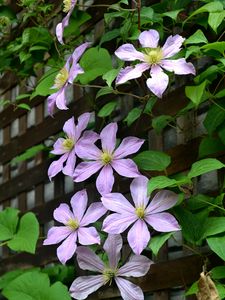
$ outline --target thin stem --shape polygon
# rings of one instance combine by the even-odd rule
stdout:
[[[9,242],[7,241],[0,243],[0,246],[3,246],[7,244]]]

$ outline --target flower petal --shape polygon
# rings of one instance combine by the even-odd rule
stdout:
[[[103,204],[108,210],[119,213],[123,214],[124,213],[133,215],[135,210],[134,208],[126,198],[120,193],[108,193],[110,194],[105,194],[101,199],[101,200]]]
[[[65,122],[64,127],[63,125],[63,130],[66,134],[68,138],[72,139],[74,141],[76,140],[75,127],[75,121],[73,116],[72,118],[71,118]]]
[[[87,112],[88,113],[84,113],[78,117],[78,121],[76,126],[75,129],[77,141],[79,139],[82,133],[86,128],[89,122],[90,118],[92,114]]]
[[[144,47],[153,48],[157,48],[159,40],[159,33],[155,30],[150,30],[148,31],[143,31],[139,36],[139,41],[143,48]]]
[[[82,44],[75,49],[72,55],[72,57],[73,61],[78,62],[80,58],[86,50],[87,48],[91,46],[92,43],[90,42],[86,42]]]
[[[135,223],[131,228],[129,231],[127,236],[128,242],[131,248],[135,254],[139,255],[146,247],[147,246],[150,239],[150,234],[146,224],[144,221],[139,219]]]
[[[48,176],[50,180],[55,176],[61,171],[62,171],[64,162],[67,160],[69,153],[67,153],[63,154],[58,160],[53,161],[50,165],[48,169]]]
[[[123,300],[144,300],[144,295],[141,289],[141,288],[127,280],[120,277],[116,277],[115,280],[117,285],[119,289]]]
[[[166,58],[171,57],[176,54],[181,50],[182,43],[184,42],[185,38],[177,34],[173,36],[169,36],[166,41],[163,47],[162,46],[163,53],[163,57]]]
[[[82,138],[77,142],[76,146],[75,144],[76,153],[80,158],[90,160],[98,160],[101,158],[102,152],[96,145],[89,143],[91,142],[86,139]]]
[[[79,140],[79,142],[82,141],[82,142],[91,144],[96,142],[99,138],[99,134],[98,134],[95,132],[91,130],[87,130],[83,132],[82,136]]]
[[[119,146],[115,151],[114,154],[114,158],[117,159],[123,158],[129,155],[137,152],[140,148],[144,142],[144,141],[145,140],[134,137],[128,137],[124,138]]]
[[[88,198],[87,193],[85,189],[81,190],[74,194],[74,195],[71,199],[71,205],[73,212],[74,217],[78,219],[78,222],[80,222],[84,214],[87,207]]]
[[[102,286],[104,285],[104,280],[102,275],[94,275],[90,276],[81,276],[75,279],[72,284],[69,291],[72,298],[80,300],[85,299],[92,293],[96,291]]]
[[[114,150],[116,145],[116,135],[118,128],[118,127],[117,123],[111,123],[104,127],[100,134],[101,141],[103,152],[106,152],[111,154]]]
[[[154,196],[146,210],[146,213],[149,214],[157,213],[162,212],[169,209],[175,205],[177,203],[178,199],[178,195],[175,193],[171,191],[167,190],[163,190],[159,192]]]
[[[101,169],[103,165],[102,164],[101,162],[89,161],[91,162],[83,162],[78,165],[75,170],[73,177],[75,182],[81,182],[85,180],[91,176],[95,173],[100,169]]]
[[[55,102],[58,109],[62,110],[66,110],[69,108],[66,105],[66,94],[65,96],[67,85],[69,84],[65,84],[58,92],[56,96]]]
[[[141,255],[132,255],[127,263],[119,269],[117,275],[119,276],[136,277],[140,277],[146,275],[149,270],[150,267],[153,263],[150,259],[145,256]]]
[[[122,176],[132,178],[137,177],[141,175],[138,170],[137,166],[134,162],[133,160],[129,159],[120,159],[118,160],[113,160],[111,164],[111,165],[115,170],[116,172]]]
[[[129,66],[125,68],[121,69],[116,79],[116,84],[122,84],[132,79],[135,79],[141,77],[144,71],[148,70],[150,67],[150,65],[146,63],[139,63],[141,64],[137,64],[134,66]]]
[[[65,240],[57,249],[57,256],[61,263],[64,264],[73,256],[77,248],[77,243],[76,245],[77,237],[77,232],[75,231],[76,232],[72,232]]]
[[[146,208],[147,205],[149,200],[147,193],[148,178],[144,176],[139,176],[133,180],[130,186],[131,195],[136,207],[141,207]]]
[[[51,153],[57,155],[61,155],[67,152],[68,152],[63,146],[63,142],[66,140],[63,138],[58,138],[54,144],[53,147],[53,151],[52,149]]]
[[[97,272],[102,272],[105,266],[101,259],[90,249],[88,247],[80,246],[77,249],[77,260],[78,264],[81,269],[86,270]]]
[[[78,235],[79,243],[83,245],[89,245],[96,244],[100,244],[100,237],[95,227],[87,227],[89,228],[83,227],[79,227],[78,230]]]
[[[73,84],[73,82],[75,79],[79,74],[83,74],[84,72],[84,71],[78,63],[73,63],[73,64],[70,69],[69,73],[68,82],[71,84]]]
[[[98,176],[96,181],[96,185],[98,192],[102,195],[110,193],[112,190],[112,189],[114,182],[113,170],[111,166],[109,165],[107,165],[103,167]]]
[[[94,202],[96,203],[92,203],[88,208],[80,223],[81,226],[85,226],[95,222],[104,215],[107,211],[107,210],[103,205],[101,202]]]
[[[188,74],[192,74],[195,75],[196,73],[195,69],[192,63],[187,63],[185,59],[183,58],[179,58],[181,59],[171,60],[162,60],[160,64],[160,66],[168,71],[173,72],[178,75]]]
[[[154,214],[145,216],[145,221],[157,231],[162,232],[169,232],[181,230],[181,229],[177,221],[174,216],[169,213],[156,213],[158,214]]]
[[[168,75],[164,73],[162,69],[157,65],[153,65],[150,72],[151,78],[147,79],[147,83],[146,81],[148,87],[157,97],[161,98],[168,85],[169,80]]]
[[[56,244],[60,242],[66,238],[71,234],[71,229],[69,227],[63,226],[55,226],[51,228],[50,228],[49,232],[48,230],[47,238],[44,240],[43,245],[47,245]]]
[[[68,158],[66,162],[66,164],[62,171],[63,173],[64,174],[68,176],[73,177],[74,169],[75,169],[76,159],[75,149],[74,149],[69,153]]]
[[[47,99],[48,113],[51,115],[49,116],[53,116],[54,110],[55,110],[55,106],[56,98],[59,93],[59,91],[56,92],[50,95]]]
[[[74,218],[74,216],[70,209],[68,205],[64,203],[61,203],[59,207],[55,209],[53,213],[54,219],[61,223],[65,224],[65,225],[67,224],[69,220]]]
[[[103,248],[107,254],[108,255],[109,263],[110,268],[117,268],[118,263],[120,259],[120,252],[122,248],[123,242],[121,235],[113,234],[109,234],[104,244]]]
[[[102,230],[108,233],[113,234],[119,234],[123,232],[133,223],[137,220],[137,217],[134,215],[124,215],[116,213],[114,213],[105,218],[105,219],[103,223],[103,227]]]
[[[119,58],[124,61],[134,61],[138,59],[139,60],[144,61],[144,54],[136,50],[132,44],[128,44],[128,43],[121,46],[115,51],[115,55]]]

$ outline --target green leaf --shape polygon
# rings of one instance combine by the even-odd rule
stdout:
[[[211,106],[209,110],[203,123],[209,134],[211,134],[217,129],[219,125],[223,124],[225,119],[225,110],[222,109],[224,105],[221,103],[222,104],[220,108],[216,105],[215,104]]]
[[[225,217],[209,217],[206,221],[204,225],[204,232],[202,238],[203,239],[208,237],[214,235],[224,232],[225,232]]]
[[[212,251],[214,251],[221,259],[225,260],[225,235],[221,235],[217,236],[212,236],[208,238],[207,237],[207,242]]]
[[[120,70],[120,68],[118,69],[114,69],[110,70],[107,72],[102,76],[103,80],[106,80],[107,85],[110,87],[111,87],[112,83],[118,74]]]
[[[119,36],[120,36],[120,29],[116,28],[110,31],[105,33],[102,37],[100,41],[100,46],[104,43],[110,41],[115,38]]]
[[[86,84],[92,81],[112,69],[112,64],[111,57],[109,53],[106,49],[97,47],[86,50],[79,63],[82,68],[83,68],[84,72],[84,73],[77,76],[77,80],[79,80],[82,84]]]
[[[20,108],[30,111],[31,109],[29,105],[25,103],[21,103],[16,106],[19,108]]]
[[[150,244],[149,242],[148,246],[156,257],[160,249],[163,245],[173,234],[173,232],[169,232],[171,233],[164,233],[157,236],[155,236],[150,239]]]
[[[199,289],[198,288],[198,281],[197,281],[193,283],[190,288],[186,291],[185,296],[187,296],[192,295],[197,293]]]
[[[114,91],[112,87],[109,87],[107,86],[102,88],[97,92],[96,97],[96,99],[102,96],[113,93]]]
[[[178,14],[183,10],[181,9],[178,10],[170,11],[162,13],[162,16],[166,16],[170,18],[175,21],[176,21]]]
[[[208,44],[201,47],[201,49],[205,50],[206,52],[212,50],[218,51],[219,52],[223,55],[224,55],[225,47],[225,43],[223,40],[222,42],[218,42],[208,43]]]
[[[9,207],[0,212],[0,241],[3,241],[11,239],[16,231],[17,226],[19,218],[18,217],[19,210],[12,208]]]
[[[30,94],[26,94],[28,93],[24,94],[21,94],[16,97],[15,100],[18,101],[22,99],[25,99],[30,98]]]
[[[171,116],[167,115],[162,115],[158,117],[157,117],[152,120],[152,126],[159,135],[165,127],[172,121],[173,121],[173,118]]]
[[[225,298],[225,285],[219,283],[215,283],[217,291],[218,291],[219,296],[221,300]]]
[[[36,245],[39,235],[39,224],[35,216],[32,212],[27,212],[20,220],[19,227],[17,232],[14,236],[12,240],[11,240],[7,243],[9,248],[15,251],[23,251],[34,254],[35,253]]]
[[[223,279],[225,278],[225,266],[216,266],[218,267],[214,267],[211,271],[210,269],[210,274],[212,278],[212,279],[216,280]]]
[[[203,32],[201,31],[203,30],[198,29],[196,32],[187,39],[185,40],[185,44],[187,45],[189,44],[193,44],[208,43],[208,41]]]
[[[225,12],[224,10],[220,12],[213,12],[209,14],[208,21],[209,26],[217,33],[217,29],[219,26],[223,21],[225,17]]]
[[[165,176],[157,176],[152,178],[151,178],[148,183],[148,193],[151,194],[152,192],[153,191],[157,189],[162,189],[168,187],[172,187],[170,186],[176,185],[177,181],[175,179],[171,179]]]
[[[110,102],[103,106],[99,112],[98,111],[98,116],[101,117],[106,117],[110,115],[116,107],[118,103],[117,101],[112,101],[114,102]]]
[[[203,97],[204,92],[206,87],[207,82],[205,79],[205,81],[200,84],[201,85],[193,86],[186,86],[185,89],[185,93],[188,98],[197,106],[199,105]]]
[[[47,47],[48,50],[52,42],[52,37],[47,29],[43,27],[29,27],[24,30],[22,36],[22,44],[25,45],[33,46],[34,45],[39,45]]]
[[[170,156],[164,153],[159,151],[155,151],[149,150],[150,151],[145,151],[140,153],[136,156],[133,159],[140,169],[144,170],[155,171],[162,171],[166,169],[170,164],[171,163],[171,159]]]
[[[223,168],[225,165],[218,160],[214,158],[205,158],[207,159],[203,159],[192,164],[191,170],[190,171],[187,176],[190,178],[196,177],[209,172]]]
[[[126,122],[128,126],[129,126],[141,116],[142,110],[141,108],[137,107],[135,108],[134,108],[129,112],[127,116],[124,120],[124,122]]]
[[[210,137],[206,136],[208,137],[204,137],[201,142],[199,148],[199,155],[198,153],[199,158],[202,158],[207,156],[210,155],[214,154],[221,151],[225,150],[224,144],[216,137]]]
[[[33,157],[38,153],[42,151],[46,147],[42,144],[38,144],[40,145],[37,145],[28,149],[22,154],[12,159],[12,161],[10,163],[13,165],[19,163],[19,162],[27,160]]]

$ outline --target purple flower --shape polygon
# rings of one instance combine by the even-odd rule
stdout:
[[[86,48],[90,46],[90,42],[87,42],[82,44],[74,50],[73,54],[67,59],[65,66],[61,69],[57,75],[56,75],[54,84],[52,88],[54,88],[58,89],[58,91],[50,95],[47,100],[48,100],[48,111],[50,115],[53,115],[55,105],[61,110],[65,110],[69,108],[66,105],[66,90],[68,85],[70,84],[72,85],[74,80],[78,74],[81,74],[85,72],[83,70],[78,63],[78,61],[86,49]]]
[[[120,291],[122,298],[126,300],[144,300],[144,296],[142,290],[137,286],[122,277],[140,277],[145,275],[153,262],[145,256],[139,255],[133,255],[127,263],[118,269],[118,263],[120,259],[120,253],[122,246],[122,239],[120,235],[109,235],[103,247],[108,256],[108,263],[106,264],[91,250],[86,247],[78,247],[77,252],[77,260],[81,269],[101,273],[101,275],[83,276],[77,278],[72,284],[70,288],[70,293],[73,298],[78,299],[86,299],[89,295],[97,290],[102,286],[108,283],[111,284],[112,280],[114,279]]]
[[[128,137],[124,139],[121,143],[117,149],[116,146],[116,135],[118,128],[117,123],[110,123],[101,131],[100,135],[102,147],[102,151],[94,145],[86,145],[86,141],[80,142],[77,146],[77,154],[79,157],[88,161],[80,163],[76,168],[74,174],[74,182],[80,182],[85,180],[98,171],[102,169],[97,179],[96,184],[99,193],[103,194],[111,192],[114,182],[113,169],[118,173],[123,176],[132,178],[140,176],[140,174],[135,163],[130,159],[124,159],[129,155],[138,151],[145,140],[134,137]]]
[[[100,137],[95,132],[91,131],[84,131],[82,139],[81,136],[82,132],[86,129],[91,115],[90,113],[83,113],[78,119],[77,126],[74,122],[74,117],[65,122],[63,130],[67,137],[57,139],[53,147],[54,149],[50,152],[56,155],[62,155],[58,160],[52,162],[48,170],[48,175],[50,180],[57,174],[61,171],[66,175],[72,176],[74,172],[76,160],[76,154],[77,142],[82,140],[89,143],[93,143]]]
[[[147,225],[148,224],[153,227],[156,231],[163,232],[178,231],[180,228],[176,220],[171,214],[164,212],[175,205],[178,199],[177,195],[173,192],[164,190],[157,193],[148,206],[149,199],[147,195],[147,190],[148,178],[141,176],[132,181],[130,188],[133,201],[136,206],[132,206],[130,202],[120,193],[113,193],[105,195],[101,198],[104,206],[109,210],[116,212],[106,217],[103,223],[103,230],[112,234],[118,234],[124,232],[130,225],[134,223],[128,233],[127,239],[130,246],[133,250],[135,254],[140,254],[147,245],[150,239],[150,234]]]
[[[137,60],[142,61],[134,66],[129,66],[121,70],[117,77],[116,82],[118,85],[127,82],[128,80],[140,77],[144,71],[150,69],[151,78],[147,79],[147,86],[155,95],[161,98],[163,93],[167,88],[169,79],[167,74],[164,73],[163,69],[179,75],[186,74],[191,74],[195,75],[195,69],[192,63],[187,63],[184,58],[174,60],[170,58],[176,54],[181,50],[181,46],[185,39],[179,35],[169,36],[162,48],[158,46],[159,36],[158,32],[155,30],[143,31],[139,36],[139,41],[142,47],[141,51],[137,51],[132,44],[124,44],[117,49],[115,53],[118,58],[125,61],[133,61]]]
[[[56,35],[58,40],[61,44],[65,44],[63,42],[63,34],[64,28],[68,26],[70,17],[76,4],[77,0],[63,0],[64,7],[62,11],[68,14],[63,18],[62,22],[57,25],[56,28]]]
[[[46,245],[56,244],[63,241],[61,245],[57,249],[57,255],[59,260],[63,264],[72,257],[75,252],[77,248],[77,238],[79,241],[79,243],[83,245],[100,244],[100,238],[98,233],[94,227],[85,227],[88,225],[95,222],[106,213],[106,209],[104,207],[101,202],[92,203],[88,208],[86,212],[87,204],[88,199],[86,190],[83,190],[76,193],[71,199],[72,212],[68,205],[64,203],[54,210],[54,219],[59,222],[64,224],[64,226],[55,226],[51,228],[48,232],[47,238],[45,239],[43,244]]]

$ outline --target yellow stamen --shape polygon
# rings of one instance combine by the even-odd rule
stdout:
[[[145,216],[145,209],[143,207],[139,207],[137,208],[136,208],[135,212],[137,216],[141,219],[143,219]]]
[[[104,268],[103,275],[103,276],[105,284],[107,284],[109,281],[109,285],[113,284],[112,283],[113,278],[116,276],[117,272],[117,270],[115,269],[106,268],[105,270]]]
[[[63,87],[67,80],[68,80],[69,74],[66,68],[64,68],[66,67],[62,68],[58,74],[56,75],[54,84],[54,88],[55,88],[59,89]]]
[[[64,4],[63,11],[64,12],[66,13],[69,12],[70,8],[71,10],[72,3],[71,2],[73,1],[69,0],[63,0],[63,6]]]
[[[109,164],[112,160],[113,156],[112,158],[112,155],[106,152],[103,152],[101,156],[102,161],[104,164],[105,165]]]
[[[68,138],[66,138],[63,142],[62,144],[64,149],[67,151],[73,150],[72,149],[74,146],[74,141],[72,139]]]
[[[152,65],[153,64],[157,64],[161,61],[163,57],[163,53],[161,48],[159,47],[157,48],[145,48],[144,50],[146,54],[145,53],[145,58],[146,62],[147,62]]]
[[[76,230],[79,226],[78,220],[72,219],[70,219],[67,223],[66,225],[72,229],[72,230]]]

